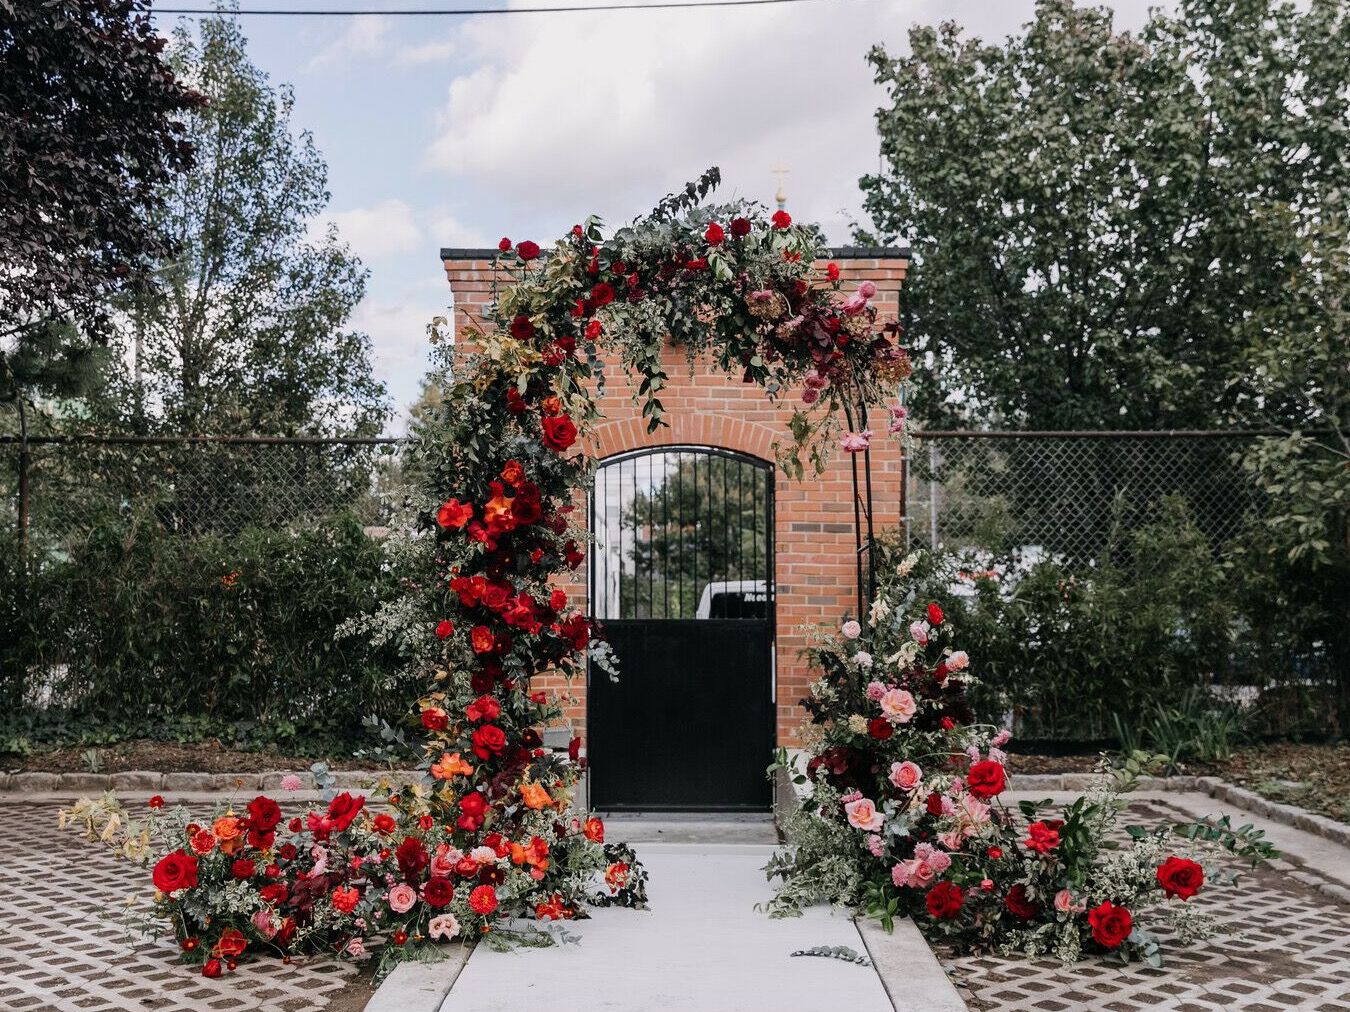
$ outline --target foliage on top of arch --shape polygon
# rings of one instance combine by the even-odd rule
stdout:
[[[536,243],[502,241],[500,262],[513,279],[501,292],[492,312],[496,332],[479,335],[484,357],[518,376],[537,369],[583,430],[598,416],[588,379],[604,390],[603,349],[616,352],[622,369],[632,379],[650,432],[662,425],[665,412],[660,395],[668,380],[661,358],[667,340],[685,349],[691,358],[705,354],[719,369],[760,385],[775,399],[800,386],[801,406],[790,422],[791,442],[779,447],[779,461],[789,475],[801,476],[805,454],[817,472],[825,466],[825,449],[840,406],[880,401],[884,384],[896,384],[910,373],[909,357],[895,344],[896,324],[879,322],[870,281],[844,294],[836,264],[820,271],[814,264],[828,253],[815,226],[796,225],[784,210],[769,215],[763,205],[742,201],[713,206],[701,203],[720,179],[715,167],[680,192],[663,199],[651,213],[605,239],[597,217],[574,227],[546,256]]]

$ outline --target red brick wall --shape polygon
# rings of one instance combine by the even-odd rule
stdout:
[[[775,476],[775,564],[777,619],[776,639],[778,738],[780,744],[796,744],[803,714],[797,704],[812,677],[798,655],[806,640],[804,626],[835,622],[856,611],[853,512],[848,455],[835,448],[825,473],[796,483],[778,471]],[[773,462],[772,444],[783,435],[797,400],[772,403],[760,387],[721,374],[699,362],[691,373],[683,351],[669,347],[665,356],[670,385],[661,393],[669,425],[649,435],[621,370],[606,366],[607,387],[599,406],[605,417],[596,429],[594,451],[600,459],[638,448],[669,445],[707,445],[727,448]],[[443,249],[442,256],[455,301],[456,335],[470,334],[492,300],[494,285],[509,283],[504,273],[495,277],[491,251]],[[877,303],[884,319],[898,314],[899,292],[909,262],[900,250],[835,250],[847,291],[866,278],[878,284]],[[901,510],[901,454],[899,441],[885,437],[885,411],[879,407],[869,413],[876,433],[871,456],[875,526],[880,529],[897,524]],[[574,683],[567,715],[576,729],[585,729],[585,685]],[[584,573],[567,592],[579,604],[586,596]]]

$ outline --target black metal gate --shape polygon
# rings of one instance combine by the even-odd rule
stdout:
[[[715,448],[681,447],[642,451],[606,460],[597,473],[591,504],[591,528],[598,540],[592,555],[590,603],[620,661],[619,681],[593,667],[589,680],[588,706],[591,806],[603,810],[764,810],[770,805],[770,786],[765,773],[774,744],[774,693],[773,474],[771,464]]]

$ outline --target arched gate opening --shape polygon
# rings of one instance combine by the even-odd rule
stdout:
[[[765,772],[774,745],[774,688],[773,468],[768,462],[720,448],[687,446],[646,449],[609,458],[598,469],[591,497],[590,522],[596,537],[590,572],[590,606],[620,660],[619,681],[592,667],[587,692],[592,806],[600,810],[766,810],[772,794]]]

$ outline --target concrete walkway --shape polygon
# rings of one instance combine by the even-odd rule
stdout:
[[[768,844],[643,842],[639,853],[650,874],[650,911],[598,910],[592,919],[567,926],[582,939],[580,944],[500,954],[478,945],[441,1007],[441,1012],[513,1012],[534,1008],[558,1012],[594,1012],[600,1010],[697,1010],[701,1012],[824,1012],[847,1008],[851,1012],[890,1012],[892,1005],[875,969],[832,959],[789,956],[792,951],[823,945],[844,945],[866,955],[866,946],[851,919],[816,907],[800,918],[771,920],[753,908],[772,894],[761,870],[773,850]]]

